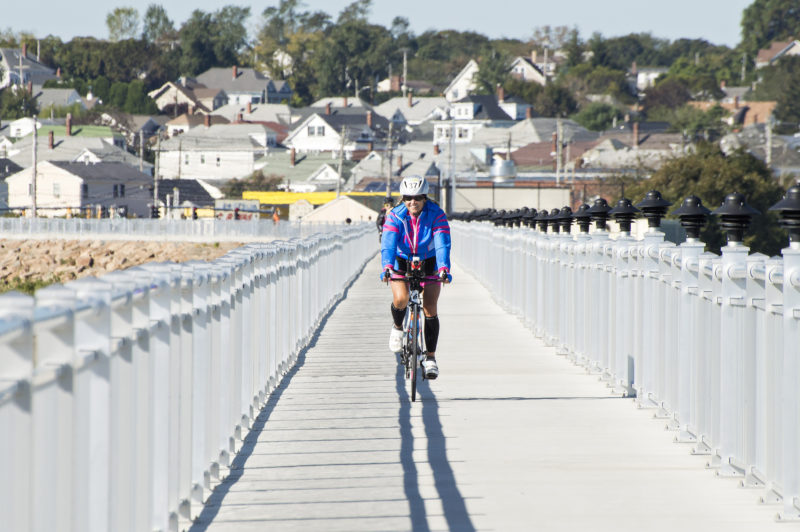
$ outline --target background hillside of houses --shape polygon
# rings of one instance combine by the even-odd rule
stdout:
[[[688,39],[666,40],[641,32],[618,37],[582,36],[576,28],[535,26],[527,39],[490,39],[478,33],[443,30],[412,34],[407,19],[397,16],[389,28],[367,22],[371,0],[356,0],[337,15],[305,11],[298,0],[283,0],[259,14],[232,4],[213,12],[194,11],[189,19],[177,25],[163,5],[151,4],[143,14],[130,7],[116,7],[107,15],[107,36],[81,37],[63,43],[58,37],[0,31],[0,208],[17,212],[32,206],[34,189],[40,214],[59,216],[88,211],[105,215],[151,216],[155,206],[209,209],[224,199],[249,198],[286,216],[300,194],[306,195],[295,213],[307,213],[327,201],[321,193],[344,192],[375,209],[404,175],[424,175],[432,182],[437,199],[454,175],[461,193],[447,200],[449,209],[540,207],[545,203],[577,205],[599,194],[616,195],[627,183],[654,175],[670,161],[695,155],[699,144],[713,143],[723,154],[746,153],[760,161],[780,184],[800,173],[800,40],[800,14],[789,0],[756,0],[742,13],[742,41],[734,48]],[[260,16],[261,23],[255,35],[246,30]]]

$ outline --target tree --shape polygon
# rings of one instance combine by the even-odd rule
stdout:
[[[108,14],[106,18],[106,23],[109,33],[109,39],[113,42],[125,39],[134,39],[138,36],[139,16],[137,9],[130,7],[118,7]]]
[[[240,50],[247,45],[247,31],[245,24],[250,15],[250,8],[228,5],[215,12],[212,18],[212,31],[211,37],[217,65],[226,66],[236,64]]]
[[[534,110],[543,117],[565,117],[577,112],[577,104],[575,100],[567,89],[559,85],[551,83],[546,86],[539,92],[534,105]]]
[[[787,40],[791,38],[797,38],[800,27],[800,11],[796,0],[756,0],[750,5],[744,9],[741,22],[741,30],[742,40],[739,46],[753,58],[760,49],[768,47],[773,41]]]
[[[781,199],[783,191],[764,163],[748,153],[740,150],[726,157],[717,144],[700,142],[695,153],[668,161],[648,179],[638,181],[626,187],[626,194],[636,200],[643,198],[647,191],[655,189],[660,191],[665,199],[672,202],[675,209],[688,195],[696,195],[712,210],[721,205],[726,195],[733,192],[744,193],[747,203],[762,213],[754,218],[745,238],[745,243],[752,251],[773,255],[779,252],[785,240],[780,231],[776,231],[777,221],[775,214],[768,211],[769,207]],[[715,216],[711,217],[710,221],[702,235],[703,240],[711,250],[718,252],[725,240]]]
[[[560,79],[563,85],[578,99],[586,98],[589,94],[601,94],[608,95],[624,103],[632,103],[635,99],[627,80],[626,72],[601,65],[596,67],[589,63],[583,63],[569,69]]]
[[[36,115],[39,111],[36,101],[28,92],[19,86],[10,86],[0,91],[0,116],[5,120],[11,120]]]
[[[778,131],[784,133],[794,133],[800,126],[800,57],[796,56],[783,57],[774,64],[762,69],[762,81],[758,86],[753,96],[755,100],[770,101],[776,101],[775,117],[780,123]]]
[[[168,16],[164,7],[157,4],[150,4],[145,13],[143,21],[143,28],[142,39],[151,43],[159,43],[173,34],[175,30],[172,20]]]
[[[497,87],[506,85],[510,78],[512,59],[508,56],[492,48],[482,55],[479,61],[479,70],[474,80],[476,84],[476,92],[479,94],[495,94]]]
[[[655,86],[646,89],[644,100],[644,109],[650,118],[665,110],[675,109],[683,105],[691,99],[691,95],[689,90],[685,81],[671,77],[658,82]]]
[[[608,104],[602,103],[590,103],[571,117],[574,120],[586,128],[593,131],[603,131],[609,129],[612,125],[615,119],[619,119],[623,117],[623,113],[618,109]]]
[[[249,8],[244,8],[228,5],[211,14],[198,10],[193,11],[190,17],[179,32],[182,53],[179,64],[180,72],[189,75],[196,75],[216,66],[229,66],[237,63],[240,50],[247,44],[247,32],[245,24],[250,12]]]
[[[337,24],[344,24],[352,22],[359,22],[366,23],[371,8],[372,0],[355,0],[344,8],[339,14],[337,21]]]

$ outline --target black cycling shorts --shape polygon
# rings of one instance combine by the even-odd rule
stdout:
[[[437,275],[437,265],[435,256],[422,260],[422,269],[425,276],[433,276]],[[406,272],[410,271],[410,261],[397,256],[396,261],[397,266],[396,271],[407,273]]]

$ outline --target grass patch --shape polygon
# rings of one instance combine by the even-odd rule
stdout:
[[[10,279],[0,279],[0,293],[3,293],[11,291],[18,291],[29,295],[33,295],[37,289],[53,284],[62,282],[59,275],[54,275],[46,279],[22,279],[18,276]]]

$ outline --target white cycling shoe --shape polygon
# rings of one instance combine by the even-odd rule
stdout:
[[[435,358],[430,358],[426,357],[422,362],[422,366],[425,373],[425,378],[433,380],[437,378],[439,373],[437,364]]]
[[[389,341],[389,347],[390,351],[396,353],[401,352],[403,348],[402,345],[403,335],[403,331],[392,326]]]

